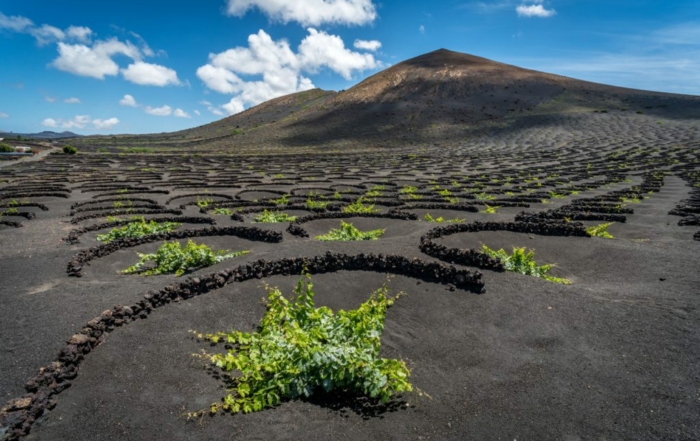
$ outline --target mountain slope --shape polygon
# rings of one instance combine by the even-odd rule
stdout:
[[[241,113],[204,126],[169,134],[153,135],[146,137],[117,137],[121,145],[126,141],[158,147],[190,147],[200,145],[219,150],[242,149],[259,146],[301,146],[369,144],[376,145],[402,145],[461,140],[482,129],[501,125],[520,126],[531,121],[542,124],[546,115],[583,114],[595,111],[657,114],[672,118],[683,118],[700,110],[700,97],[677,95],[613,87],[516,67],[474,56],[441,49],[400,63],[368,78],[347,91],[329,92],[317,89],[274,99]]]

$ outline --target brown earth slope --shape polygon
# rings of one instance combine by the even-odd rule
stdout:
[[[622,112],[626,115],[651,114],[669,118],[684,118],[700,112],[700,97],[634,90],[598,84],[521,68],[474,56],[441,49],[400,63],[370,77],[347,91],[331,92],[316,89],[271,100],[246,111],[203,126],[169,134],[91,138],[80,140],[81,144],[102,146],[133,145],[157,147],[184,147],[203,146],[215,150],[242,150],[257,146],[351,146],[358,143],[390,146],[443,142],[448,144],[461,141],[485,129],[548,123],[542,116],[599,112]]]

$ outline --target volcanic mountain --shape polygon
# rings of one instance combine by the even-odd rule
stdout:
[[[113,138],[118,145],[134,144],[158,147],[192,147],[200,145],[220,150],[259,146],[297,146],[364,143],[379,145],[403,145],[460,140],[487,127],[540,124],[547,115],[625,112],[631,114],[662,114],[667,117],[678,118],[700,111],[700,97],[678,95],[629,89],[603,85],[517,67],[470,55],[442,49],[402,62],[372,76],[346,91],[335,92],[316,89],[274,99],[240,113],[206,125],[174,133],[142,136],[122,136]],[[102,139],[99,145],[110,145],[108,139]]]

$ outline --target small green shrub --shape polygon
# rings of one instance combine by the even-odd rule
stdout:
[[[213,214],[216,215],[225,215],[229,216],[233,214],[233,210],[232,210],[229,208],[223,208],[219,207],[221,208],[216,208],[213,210]]]
[[[497,209],[501,207],[499,206],[490,206],[487,204],[485,204],[485,208],[482,212],[482,213],[491,214],[495,214],[497,213]]]
[[[606,223],[595,226],[587,227],[585,231],[593,237],[599,237],[609,239],[615,238],[606,230],[614,223]]]
[[[489,195],[484,192],[480,193],[477,193],[474,195],[477,200],[492,200],[496,199],[496,197],[491,195]]]
[[[287,214],[278,211],[274,212],[272,211],[264,210],[263,212],[254,218],[253,222],[258,223],[271,223],[292,222],[296,220],[296,216],[291,216]]]
[[[465,221],[467,219],[462,219],[458,218],[450,219],[447,220],[442,217],[434,218],[428,213],[425,214],[424,220],[428,222],[441,223],[460,223]]]
[[[139,273],[144,276],[174,273],[177,276],[182,276],[186,271],[211,266],[224,260],[247,254],[251,251],[245,251],[229,252],[225,250],[214,252],[208,246],[195,244],[192,240],[188,240],[187,244],[183,249],[178,241],[166,242],[153,254],[147,254],[137,253],[140,258],[139,262],[123,271],[123,273],[128,274]],[[150,261],[155,261],[155,267],[144,270],[144,266]]]
[[[325,209],[329,203],[330,202],[316,201],[310,198],[308,198],[305,204],[306,208],[313,209]]]
[[[11,146],[7,144],[3,143],[0,143],[0,152],[9,153],[15,152],[15,149]]]
[[[525,247],[514,247],[511,256],[503,249],[496,251],[489,248],[484,244],[481,251],[490,257],[499,259],[503,264],[506,270],[526,275],[537,277],[551,282],[568,285],[572,283],[568,280],[563,278],[559,278],[547,275],[554,265],[548,264],[538,266],[534,260],[534,250],[527,252]]]
[[[324,235],[316,236],[316,239],[322,241],[351,241],[372,240],[376,240],[383,235],[385,231],[384,229],[380,229],[363,232],[358,229],[351,224],[341,221],[341,225],[339,229],[332,229],[328,234]]]
[[[138,238],[147,235],[168,232],[172,231],[181,226],[181,223],[169,222],[158,223],[154,219],[147,223],[144,218],[139,218],[141,219],[130,223],[123,227],[119,228],[115,228],[106,234],[96,236],[98,241],[99,241],[108,243],[115,240],[127,238]]]
[[[400,194],[412,194],[417,192],[418,188],[413,186],[403,186],[399,191]]]
[[[287,205],[289,202],[289,196],[288,194],[284,194],[278,199],[272,200],[272,202],[279,206],[282,205]]]
[[[336,390],[354,394],[361,394],[387,402],[394,394],[412,391],[412,386],[408,380],[410,372],[403,360],[379,358],[382,334],[387,310],[400,295],[389,297],[387,287],[383,286],[356,310],[334,312],[328,307],[315,308],[313,286],[308,275],[308,282],[300,279],[295,289],[296,301],[286,301],[279,289],[268,287],[267,310],[257,332],[249,333],[237,331],[204,335],[195,333],[198,338],[215,344],[222,343],[230,346],[224,353],[196,355],[202,356],[226,372],[237,371],[241,374],[233,378],[232,392],[210,408],[211,414],[223,409],[234,414],[256,412],[279,404],[284,400],[310,396],[321,389],[327,392]]]
[[[63,147],[63,153],[72,155],[77,153],[77,149],[75,147],[68,145],[64,146]]]
[[[363,204],[364,198],[360,197],[353,203],[343,208],[343,213],[375,213],[379,212],[379,209],[375,209],[373,205],[366,206]]]
[[[196,203],[199,208],[207,208],[210,204],[214,202],[214,200],[210,198],[201,199],[199,196]]]

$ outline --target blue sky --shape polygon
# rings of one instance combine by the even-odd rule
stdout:
[[[346,89],[378,71],[406,59],[443,47],[511,64],[598,82],[636,88],[700,95],[700,2],[693,0],[465,0],[422,1],[410,0],[156,0],[73,0],[65,3],[52,0],[0,0],[0,130],[22,133],[50,130],[69,130],[80,134],[151,133],[179,130],[211,122],[274,97],[314,87],[333,90]]]

